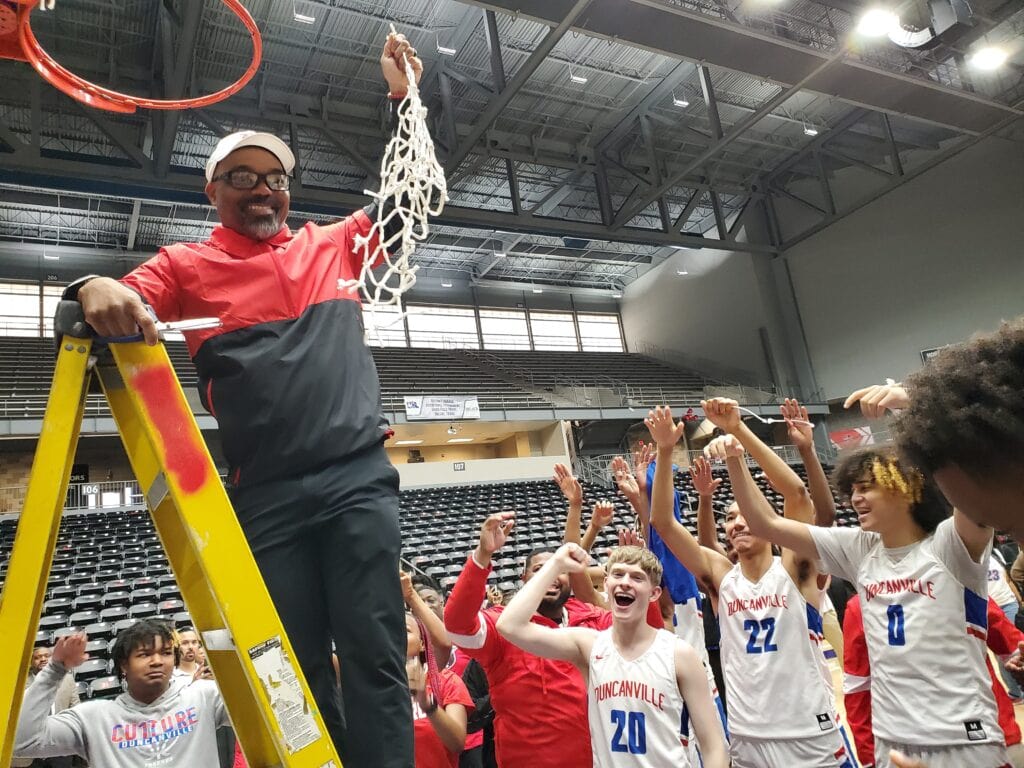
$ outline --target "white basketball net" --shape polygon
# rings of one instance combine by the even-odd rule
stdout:
[[[405,60],[408,93],[399,107],[399,128],[388,144],[381,161],[379,192],[365,191],[378,202],[376,219],[367,235],[355,237],[356,250],[363,252],[363,265],[358,279],[337,281],[339,289],[350,293],[361,292],[364,303],[371,312],[379,306],[396,306],[399,311],[397,317],[389,313],[385,327],[403,317],[401,296],[415,284],[418,267],[409,263],[417,243],[429,235],[429,217],[440,215],[447,200],[447,187],[443,168],[437,160],[426,120],[428,111],[422,103],[411,64]],[[397,216],[401,224],[400,232],[385,240],[385,230]],[[371,266],[379,262],[381,270],[376,276]]]

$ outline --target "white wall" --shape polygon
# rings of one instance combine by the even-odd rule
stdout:
[[[920,366],[920,351],[963,340],[978,331],[994,329],[1001,320],[1024,314],[1024,147],[1002,139],[987,139],[786,251],[815,373],[828,398],[845,397],[852,389],[890,377],[901,379]]]
[[[766,324],[766,315],[752,260],[769,258],[745,253],[704,250],[680,251],[627,287],[621,302],[621,314],[625,338],[631,351],[640,351],[645,342],[755,373],[763,380],[771,380],[757,329]],[[679,269],[689,271],[685,277],[677,274]]]
[[[507,459],[470,460],[462,462],[465,470],[455,471],[456,462],[432,462],[416,464],[397,464],[403,490],[416,487],[453,485],[488,482],[502,482],[520,480],[533,480],[550,479],[553,475],[553,468],[556,463],[569,463],[568,455]]]

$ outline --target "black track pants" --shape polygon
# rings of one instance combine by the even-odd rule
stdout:
[[[303,476],[232,489],[231,495],[235,510],[324,721],[346,768],[414,768],[412,714],[405,669],[406,632],[399,576],[398,474],[379,445]],[[336,644],[341,667],[343,712],[339,708],[334,669],[331,662],[331,638]]]

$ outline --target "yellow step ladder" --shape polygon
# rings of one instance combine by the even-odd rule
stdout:
[[[186,605],[208,651],[208,658],[248,764],[254,768],[342,768],[339,760],[241,530],[210,455],[163,345],[149,346],[140,341],[95,345],[83,320],[61,320],[62,314],[82,317],[78,305],[62,301],[56,325],[71,329],[61,338],[54,377],[0,601],[0,637],[5,651],[0,656],[0,767],[10,763],[24,686],[42,609],[86,399],[94,373],[99,381]]]

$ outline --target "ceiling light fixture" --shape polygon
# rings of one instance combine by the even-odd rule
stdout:
[[[688,275],[689,274],[687,270],[677,270],[677,275],[684,276]]]
[[[441,283],[441,287],[445,288],[449,288],[453,287],[453,283],[449,281],[442,281]]]
[[[612,298],[617,299],[621,299],[622,297],[622,293],[618,292],[612,294]]]
[[[468,443],[473,441],[473,438],[454,438],[447,441],[449,443]]]
[[[543,289],[539,287],[535,286],[532,289],[532,293],[537,294],[541,294],[543,293]]]
[[[440,42],[440,38],[439,34],[435,33],[436,49],[437,52],[442,55],[453,57],[457,54],[457,49],[449,46],[442,45]]]
[[[588,83],[588,78],[584,76],[575,74],[569,65],[569,77],[570,81],[576,84],[580,85],[584,85]]]
[[[689,102],[687,99],[678,97],[673,93],[672,101],[673,105],[680,108],[684,108],[689,106]]]
[[[975,68],[986,71],[991,71],[997,69],[1005,63],[1008,58],[1008,53],[1005,49],[998,47],[989,45],[980,49],[969,58],[970,65]]]
[[[882,37],[899,28],[900,20],[896,14],[888,10],[880,8],[868,10],[859,20],[856,27],[857,34],[867,37]]]
[[[316,20],[314,16],[302,13],[299,12],[296,5],[295,0],[293,0],[293,20],[299,23],[308,24],[313,24]]]
[[[422,439],[411,439],[407,440],[399,440],[395,442],[395,446],[418,445],[424,442]]]
[[[809,124],[805,123],[803,126],[803,131],[805,135],[813,137],[819,135],[819,130],[813,124]]]
[[[453,435],[457,434],[457,430],[453,424],[450,424],[447,430],[447,434],[452,435]]]

